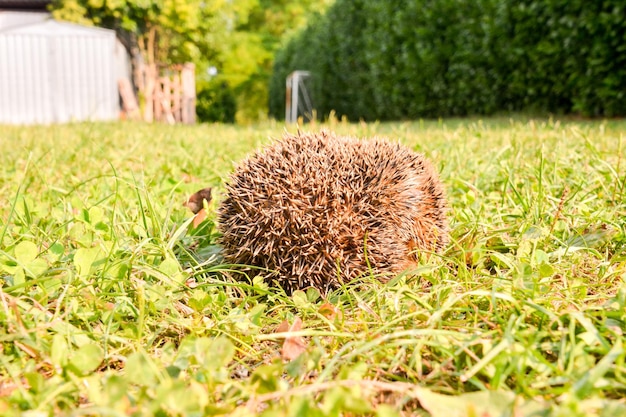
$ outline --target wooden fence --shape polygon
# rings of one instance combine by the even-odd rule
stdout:
[[[171,124],[181,123],[186,124],[195,124],[195,103],[196,99],[195,88],[195,67],[193,63],[187,63],[182,65],[165,68],[160,73],[156,65],[143,65],[135,70],[135,83],[143,100],[143,115],[141,115],[140,108],[135,98],[129,83],[120,80],[120,93],[122,97],[124,112],[128,118],[141,118],[148,122],[156,121]]]

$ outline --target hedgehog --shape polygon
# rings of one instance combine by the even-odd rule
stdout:
[[[365,274],[373,273],[382,279],[416,265],[420,252],[440,252],[448,242],[447,205],[442,185],[434,168],[422,155],[384,138],[361,139],[337,135],[324,130],[316,133],[285,134],[282,139],[255,153],[237,166],[225,186],[226,194],[218,208],[218,228],[225,261],[245,269],[249,276],[264,272],[287,292],[312,287],[328,292]]]

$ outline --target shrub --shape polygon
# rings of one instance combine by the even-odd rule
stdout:
[[[197,94],[196,105],[196,114],[200,122],[211,122],[234,123],[237,107],[235,97],[232,91],[225,82],[215,81],[211,81],[200,88]]]
[[[609,116],[626,115],[626,34],[625,5],[617,0],[590,2],[582,0],[479,0],[472,2],[460,0],[400,0],[396,2],[338,0],[325,15],[313,20],[307,28],[289,42],[277,55],[270,90],[270,112],[275,117],[282,117],[284,109],[284,81],[287,74],[296,69],[311,71],[315,76],[316,106],[319,114],[327,114],[332,110],[351,119],[395,119],[493,113],[500,111],[523,111],[565,113],[574,112],[592,116]]]

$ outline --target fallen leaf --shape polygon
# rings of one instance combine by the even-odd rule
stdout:
[[[192,223],[193,227],[196,228],[207,218],[207,214],[206,210],[203,208],[197,213],[196,214]]]
[[[187,316],[189,316],[194,313],[194,310],[188,306],[180,302],[176,302],[174,305],[177,311]]]
[[[358,307],[359,307],[366,312],[374,317],[379,320],[381,320],[380,316],[366,303],[363,301],[361,300],[357,302]]]
[[[0,381],[0,398],[5,398],[9,396],[16,390],[20,389],[20,388],[28,390],[30,387],[27,380],[25,378],[21,378],[21,387],[16,384],[16,383],[11,381],[5,380]]]
[[[300,336],[288,336],[284,339],[281,351],[281,356],[284,360],[291,361],[295,359],[306,350],[306,345],[304,339]],[[283,321],[276,329],[276,333],[288,333],[301,331],[302,325],[302,320],[297,316],[294,322],[290,327],[288,320]]]
[[[194,214],[199,213],[204,207],[204,200],[208,204],[212,198],[212,189],[209,187],[200,190],[195,193],[188,198],[183,204],[183,205],[191,210]]]
[[[342,314],[340,310],[335,306],[327,302],[326,302],[319,307],[318,312],[329,320],[333,321],[337,318],[341,319],[342,318]]]
[[[33,358],[38,358],[40,355],[39,351],[32,347],[17,341],[13,341],[13,344],[27,354]]]
[[[276,328],[275,333],[281,333],[288,332],[290,327],[289,323],[287,319],[286,319]]]

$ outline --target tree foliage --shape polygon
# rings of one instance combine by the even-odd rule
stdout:
[[[196,113],[200,122],[212,122],[231,123],[235,122],[236,108],[236,102],[232,91],[225,82],[221,82],[214,81],[204,85],[197,95],[196,106]]]
[[[235,2],[224,0],[205,1],[201,0],[74,0],[58,0],[52,3],[52,14],[59,19],[111,28],[127,33],[136,40],[136,44],[146,62],[156,62],[162,64],[209,59],[218,56],[225,46],[230,22],[237,19],[239,15],[246,15],[254,0],[243,0]]]
[[[267,117],[268,111],[269,91],[268,87],[272,72],[273,62],[275,53],[283,44],[283,39],[305,26],[310,15],[315,12],[324,11],[333,0],[254,0],[245,18],[241,18],[237,20],[232,34],[229,38],[227,51],[221,55],[221,67],[224,80],[233,87],[238,103],[237,121],[249,121]]]
[[[282,37],[303,26],[309,13],[313,10],[323,10],[330,0],[134,0],[55,0],[52,5],[53,15],[58,19],[116,29],[121,36],[127,40],[127,46],[147,63],[168,64],[190,61],[196,63],[198,92],[206,90],[205,97],[236,97],[238,120],[245,121],[267,116],[268,89],[267,85],[270,77],[274,52],[281,44]],[[208,67],[217,67],[217,75],[207,75]],[[225,87],[231,90],[228,94],[224,94]],[[229,109],[231,103],[223,103]]]
[[[333,110],[352,119],[396,119],[453,115],[490,114],[501,111],[529,111],[613,116],[626,114],[626,6],[619,0],[592,2],[580,0],[480,0],[469,2],[461,0],[400,0],[396,2],[381,0],[338,0],[325,15],[314,19],[277,54],[270,86],[270,111],[273,116],[281,118],[284,111],[284,79],[292,70],[308,70],[313,73],[316,110],[323,116]]]

